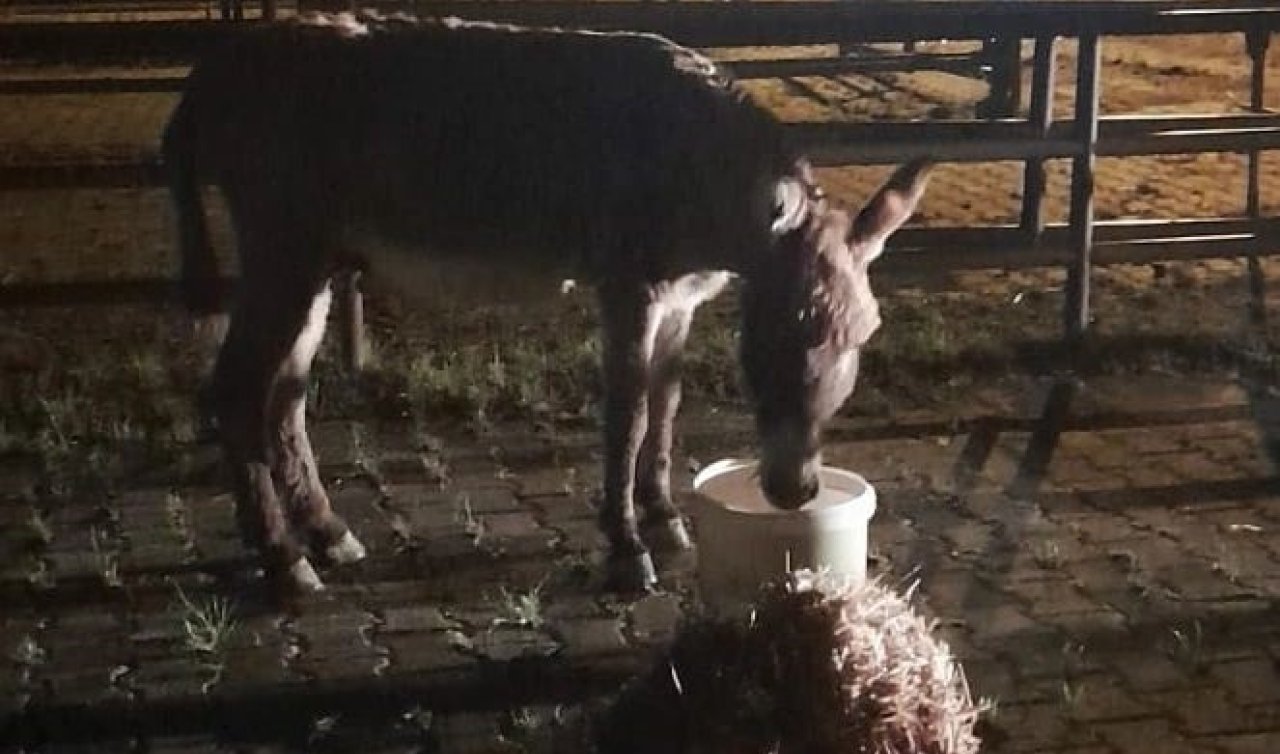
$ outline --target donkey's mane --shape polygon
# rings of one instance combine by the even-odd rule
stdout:
[[[736,100],[748,100],[747,94],[726,70],[704,55],[655,33],[626,31],[598,31],[557,27],[536,27],[484,21],[473,21],[455,17],[420,17],[402,12],[385,14],[373,9],[365,9],[355,12],[308,12],[288,22],[305,34],[321,33],[325,36],[356,40],[395,35],[459,32],[485,32],[515,35],[537,35],[646,41],[667,54],[674,69],[697,80],[711,89],[721,90]]]

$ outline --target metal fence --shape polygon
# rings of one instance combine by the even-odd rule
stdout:
[[[1064,265],[1068,271],[1064,324],[1067,339],[1077,341],[1088,329],[1090,306],[1089,273],[1093,265],[1229,257],[1250,258],[1252,273],[1261,275],[1255,258],[1280,251],[1280,217],[1262,217],[1259,190],[1259,152],[1280,147],[1280,117],[1267,111],[1263,101],[1266,54],[1272,34],[1280,27],[1280,7],[1268,2],[1221,3],[1135,0],[909,0],[885,2],[809,2],[679,3],[469,1],[384,4],[387,10],[410,7],[419,13],[534,25],[653,31],[694,47],[845,45],[939,39],[1001,41],[1001,55],[1033,39],[1031,97],[1026,117],[938,122],[791,124],[793,135],[819,165],[888,164],[926,155],[940,161],[1014,160],[1024,163],[1022,202],[1019,223],[963,228],[909,228],[895,237],[896,252],[885,265],[947,269]],[[1230,115],[1099,116],[1102,39],[1109,36],[1236,32],[1245,36],[1252,67],[1250,112]],[[1243,153],[1249,158],[1244,216],[1172,221],[1096,221],[1093,200],[1095,159],[1100,157],[1215,152]],[[242,29],[239,24],[199,22],[146,23],[28,23],[0,26],[0,50],[7,57],[37,60],[188,59]],[[63,187],[116,187],[160,184],[162,176],[157,163],[79,165],[12,165],[0,168],[0,190]],[[0,287],[0,306],[27,306],[81,300],[121,300],[165,294],[173,285],[162,279],[118,283]],[[1046,224],[1042,207],[1046,191],[1045,162],[1056,157],[1072,160],[1069,214],[1066,224]],[[1078,39],[1075,104],[1069,117],[1057,117],[1052,106],[1059,40]],[[748,76],[794,76],[802,63],[781,58],[737,65]],[[7,83],[8,91],[49,85],[34,81]],[[352,286],[347,309],[359,312],[358,294]],[[963,65],[942,56],[928,65]],[[107,80],[96,84],[106,90],[122,83]],[[176,87],[175,79],[154,86]]]

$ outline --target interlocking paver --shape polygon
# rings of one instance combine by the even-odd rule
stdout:
[[[1151,702],[1171,712],[1178,722],[1181,730],[1193,737],[1214,736],[1258,732],[1274,724],[1275,720],[1267,720],[1266,716],[1254,714],[1232,700],[1224,689],[1200,687],[1187,692],[1155,694],[1148,697]]]
[[[502,737],[497,716],[491,713],[453,715],[440,719],[437,724],[437,733],[441,751],[462,754],[520,754],[521,748],[517,743],[507,740]]]
[[[589,659],[595,656],[617,654],[628,650],[629,646],[623,633],[621,620],[615,618],[586,618],[582,619],[557,621],[552,629],[562,643],[564,657],[572,659]]]
[[[1000,750],[1019,752],[1066,750],[1087,742],[1079,726],[1074,724],[1066,717],[1060,703],[1039,702],[1001,705],[996,723],[999,729],[1009,737],[1001,745]]]
[[[1245,705],[1280,703],[1280,676],[1275,661],[1270,657],[1250,657],[1236,661],[1214,663],[1210,668],[1210,673],[1228,692],[1237,703]]]
[[[938,614],[959,617],[971,608],[984,607],[993,607],[1006,603],[1008,598],[1006,594],[993,587],[989,581],[969,572],[956,571],[935,574],[921,582],[920,589],[925,599]]]
[[[968,683],[975,697],[989,699],[998,704],[1016,698],[1018,686],[1015,675],[1007,662],[994,659],[973,658],[967,655],[960,655]]]
[[[1128,687],[1140,694],[1159,692],[1183,690],[1193,685],[1206,683],[1207,678],[1188,675],[1186,668],[1167,656],[1162,650],[1160,641],[1155,641],[1154,651],[1138,652],[1131,652],[1116,656],[1110,664]]]
[[[1153,710],[1143,699],[1141,695],[1125,687],[1115,677],[1100,674],[1084,676],[1077,679],[1068,679],[1064,692],[1069,698],[1064,700],[1072,720],[1082,723],[1088,723],[1090,728],[1096,730],[1096,724],[1103,722],[1142,719],[1150,716]]]
[[[1198,450],[1192,452],[1161,456],[1153,461],[1156,466],[1165,469],[1176,478],[1182,481],[1197,483],[1207,481],[1229,480],[1238,478],[1239,472],[1232,463],[1220,460]]]
[[[502,663],[518,659],[545,658],[557,653],[562,649],[561,643],[548,631],[518,626],[506,626],[496,625],[473,633],[470,637],[471,643],[469,650],[479,656],[491,661]]]
[[[569,520],[557,522],[550,527],[555,533],[555,548],[561,552],[586,554],[598,552],[605,542],[594,517],[590,518]]]
[[[979,645],[994,648],[1013,640],[1025,634],[1034,634],[1047,630],[1046,624],[1039,622],[1027,615],[1023,609],[1012,604],[1003,604],[987,608],[967,608],[965,612],[965,621],[973,632],[976,641]]]
[[[1085,595],[1068,577],[1035,580],[1010,582],[1000,586],[1003,590],[1021,600],[1027,605],[1028,614],[1037,618],[1049,618],[1066,614],[1095,612],[1100,606]]]
[[[428,631],[424,632],[412,632],[378,637],[378,645],[384,648],[389,655],[387,667],[382,671],[382,675],[409,674],[470,667],[476,661],[462,652],[469,643],[461,635],[446,631]]]
[[[429,605],[407,605],[386,608],[381,611],[381,621],[376,627],[379,638],[387,634],[428,630],[439,631],[459,628],[459,624],[445,616],[439,606]]]
[[[643,598],[632,605],[629,612],[630,632],[640,643],[652,644],[667,641],[672,637],[683,615],[681,600],[676,594],[655,594]]]
[[[1195,750],[1183,735],[1175,729],[1170,721],[1157,718],[1144,718],[1132,720],[1101,723],[1096,728],[1100,737],[1118,751],[1137,753],[1150,750],[1158,742],[1159,750],[1183,754]]]
[[[476,515],[516,513],[521,511],[514,485],[495,484],[493,479],[481,477],[476,479],[456,478],[451,487],[457,490],[456,496],[460,503]]]
[[[527,510],[516,509],[508,511],[484,514],[486,535],[503,539],[518,540],[523,539],[536,538],[547,533],[538,521],[533,513]]]
[[[1089,457],[1082,455],[1073,456],[1064,454],[1060,457],[1056,455],[1048,471],[1050,481],[1061,488],[1072,490],[1108,489],[1115,486],[1120,474],[1124,473],[1115,468],[1099,467],[1096,461]]]
[[[1112,511],[1098,510],[1091,507],[1078,507],[1069,511],[1057,512],[1052,514],[1071,531],[1090,544],[1102,546],[1135,538],[1134,523],[1129,516]]]
[[[166,701],[199,698],[215,687],[220,687],[222,679],[216,668],[203,666],[196,658],[179,654],[170,654],[165,656],[153,658],[143,663],[129,675],[129,683],[137,692],[139,699],[146,701]]]
[[[528,501],[544,498],[556,498],[573,494],[576,475],[556,466],[550,466],[532,469],[522,469],[516,473],[514,482],[517,495],[523,500]]]
[[[1280,733],[1255,733],[1241,735],[1217,737],[1206,740],[1205,743],[1212,745],[1225,754],[1272,754],[1280,749]]]
[[[211,754],[228,751],[215,736],[206,734],[194,735],[157,737],[148,739],[146,746],[148,751],[157,754]]]

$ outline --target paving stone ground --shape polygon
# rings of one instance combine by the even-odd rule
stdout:
[[[498,428],[482,438],[420,438],[407,431],[341,422],[316,427],[317,445],[338,506],[372,550],[369,563],[326,575],[332,588],[323,596],[280,608],[265,603],[234,532],[229,498],[218,488],[140,489],[47,512],[47,531],[38,537],[19,488],[8,486],[3,528],[14,545],[3,556],[0,695],[7,740],[41,751],[144,745],[155,751],[282,750],[496,752],[584,751],[575,737],[600,701],[651,658],[698,599],[694,561],[663,567],[663,590],[630,602],[600,592],[591,493],[598,477],[594,432],[544,433],[520,426]],[[877,420],[847,420],[832,428],[828,462],[866,474],[880,495],[870,534],[873,573],[920,586],[918,602],[961,658],[974,694],[996,703],[983,725],[985,750],[1003,752],[1271,752],[1280,750],[1280,490],[1275,462],[1280,395],[1234,383],[1154,377],[1068,383],[1010,382],[955,410]],[[689,468],[751,448],[749,417],[692,409],[681,422],[680,483],[687,489]],[[1065,390],[1071,406],[1060,426],[1047,426],[1039,411]],[[381,459],[379,479],[361,477],[362,453]],[[235,625],[218,643],[215,626],[221,606]]]

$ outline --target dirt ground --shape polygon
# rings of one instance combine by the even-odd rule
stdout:
[[[0,310],[0,639],[9,662],[0,673],[0,745],[19,740],[27,750],[277,751],[578,752],[581,720],[671,636],[695,593],[689,563],[664,564],[664,591],[630,604],[600,595],[590,581],[599,549],[590,502],[597,478],[593,363],[598,354],[589,299],[560,300],[532,310],[477,305],[460,286],[458,297],[420,313],[386,300],[371,301],[376,361],[358,388],[327,350],[315,386],[317,446],[337,504],[375,553],[363,568],[332,574],[329,597],[280,610],[261,602],[209,446],[198,443],[189,404],[200,360],[166,307]],[[1074,381],[1060,381],[1061,270],[985,271],[927,280],[876,278],[885,317],[856,396],[832,433],[830,462],[861,470],[882,494],[872,534],[874,571],[892,578],[920,578],[925,609],[964,662],[975,694],[997,702],[983,729],[987,750],[1029,752],[1280,751],[1277,596],[1280,592],[1277,368],[1280,263],[1267,262],[1261,291],[1240,260],[1099,269],[1092,358]],[[171,272],[175,267],[163,193],[136,189],[0,192],[0,282],[107,279]],[[174,95],[152,94],[0,94],[0,162],[73,161],[153,154]],[[1248,103],[1248,66],[1239,37],[1108,39],[1103,46],[1104,113],[1238,112]],[[968,117],[985,90],[980,83],[940,73],[752,82],[752,93],[786,120]],[[1236,154],[1100,160],[1097,203],[1101,218],[1235,215],[1244,210],[1244,159]],[[751,435],[733,372],[733,300],[729,296],[699,323],[689,367],[690,397],[680,439],[681,481],[701,462],[750,450]],[[1018,209],[1019,164],[942,166],[918,220],[940,226],[1012,221]],[[870,193],[889,168],[823,169],[827,190],[852,205]],[[34,69],[6,65],[0,78],[181,75],[182,68]],[[1052,164],[1048,216],[1065,220],[1069,165]],[[1263,210],[1280,212],[1280,155],[1265,156]],[[1069,112],[1075,54],[1067,43],[1059,65],[1058,113]],[[1268,103],[1280,103],[1280,50],[1271,50]]]

